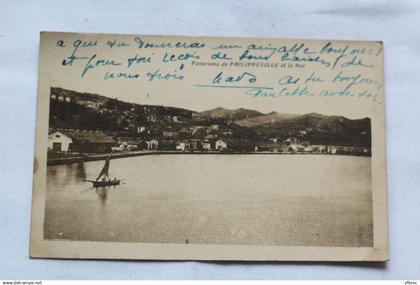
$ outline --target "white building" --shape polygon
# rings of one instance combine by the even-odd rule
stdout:
[[[71,98],[69,96],[65,96],[61,95],[51,94],[50,98],[53,100],[63,101],[70,102],[71,102]]]
[[[146,141],[148,151],[149,150],[153,150],[158,148],[158,144],[159,144],[157,140],[153,139],[152,139],[148,141]]]
[[[203,150],[205,150],[210,151],[211,149],[211,142],[208,140],[204,140],[203,142],[202,140],[202,144],[201,142]]]
[[[143,126],[137,126],[137,133],[141,133],[145,131],[147,129]]]
[[[290,144],[288,148],[289,151],[292,152],[297,152],[299,148],[299,146],[295,144]]]
[[[56,152],[68,152],[70,144],[73,142],[73,139],[67,135],[63,132],[59,131],[55,131],[48,134],[48,149],[53,151]]]
[[[188,147],[188,143],[186,142],[178,142],[176,146],[176,150],[181,151],[185,151]]]

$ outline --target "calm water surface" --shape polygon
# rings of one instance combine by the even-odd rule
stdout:
[[[91,162],[68,165],[49,166],[47,174],[47,191],[44,235],[46,239],[135,242],[236,244],[265,245],[342,246],[371,246],[373,242],[372,224],[371,173],[371,158],[365,157],[322,155],[152,155],[111,160],[110,176],[124,179],[121,186],[95,189],[83,179],[95,179],[103,165],[103,161]]]

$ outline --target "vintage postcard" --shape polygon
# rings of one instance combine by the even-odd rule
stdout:
[[[88,34],[42,32],[40,43],[39,82],[30,256],[40,258],[290,261],[384,261],[388,259],[383,47],[382,42],[319,40]]]

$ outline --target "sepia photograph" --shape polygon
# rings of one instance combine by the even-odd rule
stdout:
[[[371,127],[369,118],[352,119],[315,113],[297,114],[266,113],[242,108],[232,110],[221,107],[199,111],[162,105],[145,105],[126,102],[96,94],[78,92],[51,86],[49,120],[46,201],[44,228],[44,239],[132,242],[304,246],[345,246],[360,247],[373,245],[371,174]]]

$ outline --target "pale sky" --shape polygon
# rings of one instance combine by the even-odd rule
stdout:
[[[364,101],[360,99],[352,98],[332,98],[327,99],[318,97],[292,98],[283,97],[277,98],[255,98],[243,94],[245,90],[229,89],[203,88],[196,87],[191,89],[195,92],[188,93],[182,89],[178,90],[166,89],[166,91],[158,92],[161,90],[141,90],[141,86],[134,86],[128,90],[119,86],[90,86],[84,82],[80,82],[76,85],[70,84],[58,84],[58,82],[52,86],[76,91],[96,94],[128,102],[142,104],[159,105],[183,108],[199,112],[220,107],[228,109],[235,109],[242,108],[254,110],[264,113],[275,111],[279,113],[290,114],[304,114],[314,112],[329,115],[335,115],[342,116],[353,119],[370,117],[370,113],[366,111],[367,107],[376,103]],[[353,100],[350,104],[346,99]]]

